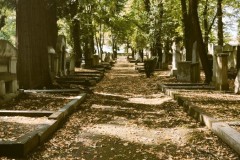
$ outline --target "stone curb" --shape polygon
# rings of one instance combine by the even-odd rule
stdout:
[[[194,105],[190,102],[178,94],[178,91],[173,91],[175,90],[165,88],[164,85],[159,85],[158,87],[162,92],[176,100],[179,105],[183,106],[185,112],[186,112],[195,119],[197,120],[206,126],[214,133],[226,143],[240,155],[240,133],[236,130],[229,126],[227,123],[223,122],[220,120],[213,118],[213,116],[207,113],[202,109]]]
[[[30,132],[19,138],[15,141],[0,141],[0,155],[4,156],[17,157],[23,157],[25,156],[31,151],[39,145],[45,142],[62,124],[67,117],[77,109],[77,106],[81,104],[85,99],[86,98],[86,94],[85,93],[81,94],[57,111],[51,114],[48,118],[48,119],[53,121],[50,125],[45,125],[34,131]]]

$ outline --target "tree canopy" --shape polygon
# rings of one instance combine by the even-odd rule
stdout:
[[[239,12],[240,0],[234,1],[228,0],[224,1],[220,0],[216,1],[212,0],[200,0],[196,1],[188,0],[131,0],[94,0],[90,1],[86,0],[55,0],[47,3],[45,7],[48,12],[45,18],[49,24],[46,29],[48,30],[47,39],[48,43],[55,47],[56,39],[57,34],[64,34],[70,47],[76,55],[77,59],[77,66],[81,66],[81,60],[84,56],[87,67],[91,67],[91,56],[95,54],[103,55],[103,45],[111,46],[115,54],[120,45],[124,45],[127,51],[130,47],[134,52],[138,52],[142,54],[147,51],[152,56],[158,56],[158,67],[163,67],[162,60],[163,53],[171,52],[170,46],[176,37],[182,37],[187,54],[187,59],[190,59],[188,52],[191,52],[192,44],[194,40],[192,33],[197,33],[199,43],[203,45],[205,49],[202,63],[206,62],[207,47],[208,43],[217,43],[221,45],[230,41],[229,35],[239,33]],[[0,0],[0,38],[11,41],[15,45],[16,43],[16,11],[17,5],[15,0]],[[36,0],[29,0],[29,3]],[[195,10],[192,5],[196,5]],[[205,74],[209,75],[206,70]],[[231,36],[236,38],[236,35]]]

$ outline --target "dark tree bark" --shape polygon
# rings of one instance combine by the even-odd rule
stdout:
[[[219,46],[223,46],[223,27],[222,14],[223,16],[222,7],[222,0],[218,0],[217,3],[217,11],[218,25],[218,44]]]
[[[190,6],[192,10],[191,9],[193,30],[195,34],[196,35],[191,35],[196,37],[197,44],[197,48],[201,61],[202,65],[205,75],[205,82],[210,84],[212,76],[212,71],[208,60],[207,53],[205,49],[203,39],[201,30],[200,25],[198,14],[198,0],[190,0]]]
[[[51,84],[51,80],[49,72],[47,45],[48,41],[47,36],[48,26],[46,18],[47,16],[46,5],[46,1],[38,0],[17,0],[17,20],[16,18],[17,26],[17,41],[18,55],[17,74],[19,82],[19,88],[29,89],[47,86]]]
[[[47,1],[46,7],[47,15],[46,19],[47,21],[47,32],[48,46],[52,46],[56,51],[56,46],[58,33],[57,20],[57,7],[56,0],[50,0],[52,1]]]
[[[193,41],[191,36],[192,34],[191,35],[192,30],[191,23],[191,14],[190,14],[191,9],[190,6],[188,11],[187,7],[186,0],[181,0],[182,14],[183,27],[184,35],[184,44],[186,51],[186,59],[187,61],[191,61],[192,59],[192,47]]]
[[[162,26],[163,10],[163,3],[161,2],[158,7],[159,7],[159,11],[158,15],[159,19],[157,19],[157,21],[155,25],[156,26],[155,29],[155,33],[154,42],[151,48],[151,52],[153,56],[157,56],[158,58],[157,66],[155,67],[160,68],[162,67]]]
[[[208,31],[208,14],[207,16],[208,8],[208,0],[206,0],[203,12],[203,18],[204,32],[204,41],[205,49],[208,53],[208,43],[209,39],[208,34],[209,34]]]
[[[145,9],[148,14],[150,11],[151,3],[150,5],[150,0],[144,0]]]
[[[5,25],[5,23],[6,15],[0,15],[0,31]]]
[[[72,22],[70,27],[71,31],[71,37],[73,44],[73,50],[76,55],[76,64],[75,62],[76,67],[80,67],[81,66],[82,52],[81,46],[80,33],[80,20],[75,18],[75,17],[79,11],[78,9],[79,7],[79,3],[78,1],[74,1],[70,6],[70,10]]]
[[[237,61],[236,68],[239,69],[240,69],[240,46],[237,46]]]

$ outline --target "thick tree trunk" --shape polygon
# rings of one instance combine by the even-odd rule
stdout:
[[[17,20],[16,18],[17,26],[17,43],[18,53],[17,74],[20,88],[29,89],[42,87],[47,86],[51,84],[51,80],[49,72],[48,55],[47,47],[48,43],[47,33],[49,24],[45,23],[47,22],[46,17],[48,17],[46,7],[46,1],[38,0],[17,0]]]
[[[219,46],[223,46],[223,27],[222,14],[223,16],[222,9],[222,0],[218,0],[217,3],[217,11],[218,25],[218,44]]]
[[[208,39],[209,41],[208,32],[208,17],[207,13],[208,9],[208,0],[206,0],[203,13],[203,18],[204,32],[204,43],[205,49],[208,53]]]
[[[184,44],[186,51],[186,59],[187,61],[191,61],[192,59],[192,47],[193,41],[191,37],[191,33],[192,29],[191,24],[191,16],[190,12],[191,8],[189,8],[189,12],[187,8],[186,0],[181,0],[182,13],[183,23],[184,39]]]
[[[71,31],[70,35],[71,33],[71,38],[73,42],[73,50],[76,56],[76,60],[74,61],[76,61],[75,65],[76,67],[80,67],[81,66],[82,52],[81,46],[80,33],[80,20],[75,18],[75,17],[78,13],[79,12],[78,7],[79,7],[79,3],[78,1],[74,1],[70,6],[70,11],[72,24],[71,22],[70,27]]]
[[[71,37],[73,41],[73,50],[76,56],[76,64],[75,62],[76,67],[80,67],[81,66],[82,52],[81,46],[80,35],[80,21],[76,19],[74,19],[72,23],[71,30]]]
[[[196,0],[190,0],[190,6],[188,6],[192,8],[192,22],[195,35],[197,43],[197,48],[201,61],[205,75],[205,82],[210,84],[212,76],[212,71],[208,60],[207,53],[205,49],[203,41],[202,34],[199,21],[198,12],[197,13],[198,7],[198,1]]]
[[[50,0],[52,1],[47,1],[47,8],[46,6],[47,12],[47,32],[48,46],[52,46],[55,50],[56,48],[56,46],[58,34],[57,19],[57,7],[56,0]]]

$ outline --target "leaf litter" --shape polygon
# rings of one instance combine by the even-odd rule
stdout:
[[[169,99],[157,89],[157,83],[163,79],[167,81],[163,76],[157,76],[162,73],[156,73],[152,78],[146,78],[145,75],[134,70],[134,65],[127,64],[125,57],[120,57],[117,64],[111,70],[106,73],[104,79],[94,88],[94,94],[88,95],[87,100],[81,105],[81,109],[71,115],[64,125],[55,133],[51,139],[39,147],[33,152],[27,156],[27,159],[68,159],[91,160],[123,160],[121,159],[129,160],[182,159],[239,159],[238,155],[209,130],[187,115],[179,105],[173,100]],[[156,103],[150,99],[158,99],[163,102]]]

